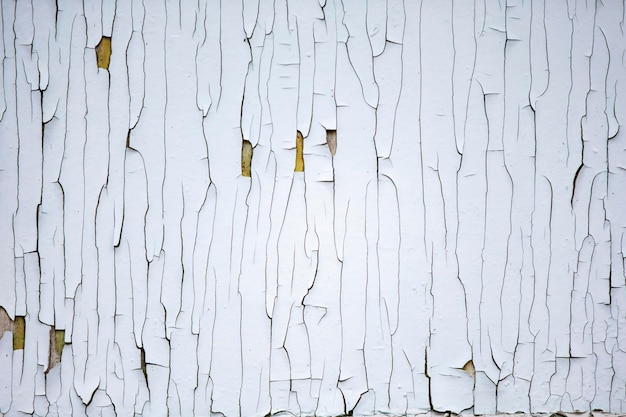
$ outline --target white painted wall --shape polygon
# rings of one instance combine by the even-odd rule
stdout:
[[[211,412],[244,417],[287,411],[296,415],[403,414],[434,410],[482,414],[597,410],[626,414],[626,134],[625,9],[623,1],[555,0],[367,0],[1,0],[0,94],[0,412],[10,416],[209,416]],[[106,63],[108,37],[113,55]],[[252,147],[251,167],[243,167]]]

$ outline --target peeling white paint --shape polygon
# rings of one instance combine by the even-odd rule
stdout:
[[[539,413],[626,414],[626,138],[620,124],[626,120],[624,2],[575,1],[293,0],[193,1],[147,0],[0,0],[0,413],[4,416],[156,416],[373,415]],[[242,172],[242,143],[253,158]]]

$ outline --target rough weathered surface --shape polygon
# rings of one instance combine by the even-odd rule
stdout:
[[[0,415],[15,416],[260,416],[278,412],[317,416],[425,413],[430,410],[475,413],[544,413],[598,410],[626,414],[626,130],[625,3],[611,0],[481,0],[0,0]]]

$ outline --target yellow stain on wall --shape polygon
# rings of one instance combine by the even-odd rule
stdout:
[[[242,144],[242,153],[241,162],[242,176],[247,177],[251,177],[251,162],[253,154],[253,150],[252,146],[250,142],[245,139]]]
[[[14,321],[13,336],[13,350],[20,350],[24,349],[25,337],[25,318],[22,316],[16,316]]]
[[[304,172],[304,168],[303,149],[304,139],[301,132],[297,130],[296,143],[296,159],[294,172]]]
[[[103,36],[98,44],[95,49],[97,61],[98,68],[108,69],[109,68],[111,53],[112,53],[111,46],[111,38],[109,37]]]

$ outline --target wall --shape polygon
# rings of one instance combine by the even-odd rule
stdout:
[[[624,3],[612,0],[455,1],[415,0],[127,0],[1,0],[0,89],[0,412],[7,415],[142,416],[249,416],[288,411],[296,415],[401,414],[431,410],[475,413],[581,411],[626,412],[626,281],[624,262],[626,215],[626,111]]]

